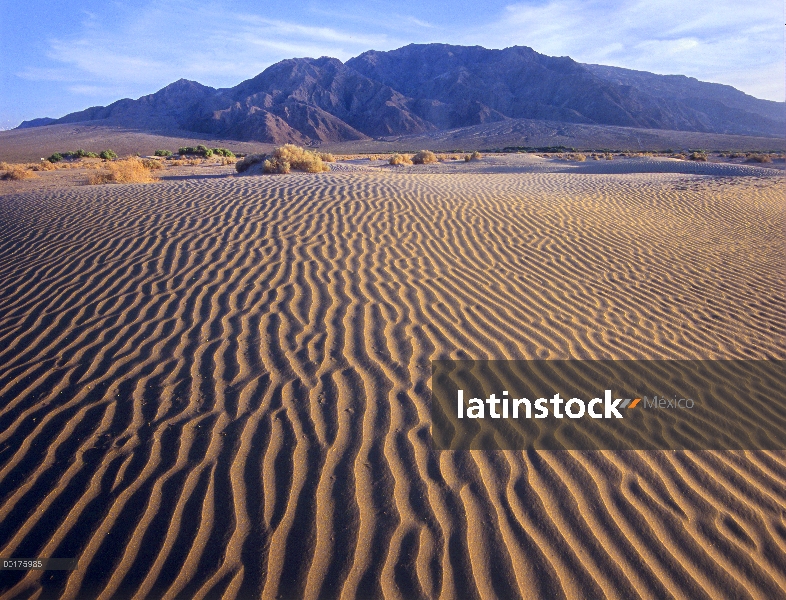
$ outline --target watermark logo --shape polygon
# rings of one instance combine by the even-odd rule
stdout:
[[[450,360],[432,362],[431,397],[431,433],[437,450],[484,450],[533,448],[547,450],[620,450],[631,449],[698,450],[749,449],[786,450],[786,397],[781,393],[786,385],[786,361],[490,361]]]

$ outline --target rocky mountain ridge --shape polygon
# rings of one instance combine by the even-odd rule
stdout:
[[[606,66],[581,64],[567,57],[550,57],[523,46],[500,50],[439,44],[411,45],[388,52],[368,51],[344,63],[332,57],[288,59],[275,64],[253,78],[231,88],[215,89],[184,78],[137,100],[123,99],[104,107],[93,107],[55,119],[42,118],[22,123],[19,129],[53,124],[93,122],[152,132],[188,132],[242,141],[315,144],[428,133],[514,119],[539,119],[568,123],[775,137],[782,137],[786,129],[786,104],[751,97],[729,86],[703,82],[683,76],[666,76]]]

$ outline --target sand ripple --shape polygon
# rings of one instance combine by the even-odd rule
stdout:
[[[331,597],[390,598],[781,597],[786,586],[786,466],[782,452],[433,452],[427,442],[430,359],[464,358],[785,358],[783,180],[754,173],[724,178],[675,173],[551,173],[466,175],[357,172],[172,182],[146,186],[106,186],[0,198],[0,555],[80,557],[77,572],[6,572],[0,585],[6,597]]]

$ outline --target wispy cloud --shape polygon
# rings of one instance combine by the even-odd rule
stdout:
[[[10,82],[0,103],[0,112],[27,118],[48,114],[55,116],[83,108],[87,104],[105,104],[123,97],[139,97],[183,77],[217,87],[233,86],[285,58],[331,56],[344,60],[370,49],[387,50],[413,43],[439,42],[499,48],[525,44],[546,55],[570,56],[581,62],[607,64],[662,73],[678,73],[732,85],[756,96],[782,100],[784,96],[783,18],[782,0],[760,0],[755,3],[721,0],[700,4],[683,0],[519,0],[487,0],[480,11],[472,0],[454,0],[450,10],[438,10],[418,0],[399,0],[393,7],[382,0],[337,0],[329,6],[317,1],[298,3],[291,10],[275,14],[246,3],[232,5],[196,4],[183,0],[143,0],[133,3],[107,3],[82,9],[62,8],[59,21],[40,26],[41,35],[30,37],[30,45],[0,66],[8,74],[4,81]],[[18,36],[14,48],[24,46],[26,38]]]
[[[527,45],[544,54],[563,56],[568,55],[581,62],[608,64],[659,73],[684,74],[707,80],[736,85],[758,96],[784,100],[783,9],[781,2],[770,0],[743,4],[735,0],[719,0],[701,4],[679,0],[644,1],[548,0],[546,2],[510,4],[496,21],[467,31],[462,38],[469,43],[490,43],[495,47]]]
[[[214,85],[233,85],[284,58],[329,55],[345,60],[372,47],[390,47],[391,41],[386,34],[324,26],[319,26],[268,18],[246,13],[230,13],[210,7],[180,7],[176,15],[156,8],[135,15],[126,22],[110,26],[100,23],[94,15],[86,13],[83,30],[69,39],[50,39],[46,67],[28,66],[17,71],[17,75],[30,81],[70,82],[72,90],[102,90],[102,84],[123,82],[128,87],[143,85],[164,85],[177,78],[200,78],[203,83]]]

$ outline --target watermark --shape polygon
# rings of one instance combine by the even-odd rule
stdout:
[[[76,570],[78,565],[78,560],[74,558],[8,558],[6,559],[0,559],[0,570]]]
[[[567,449],[584,450],[659,449],[663,450],[786,449],[786,361],[432,361],[432,438],[438,450],[495,449]]]

